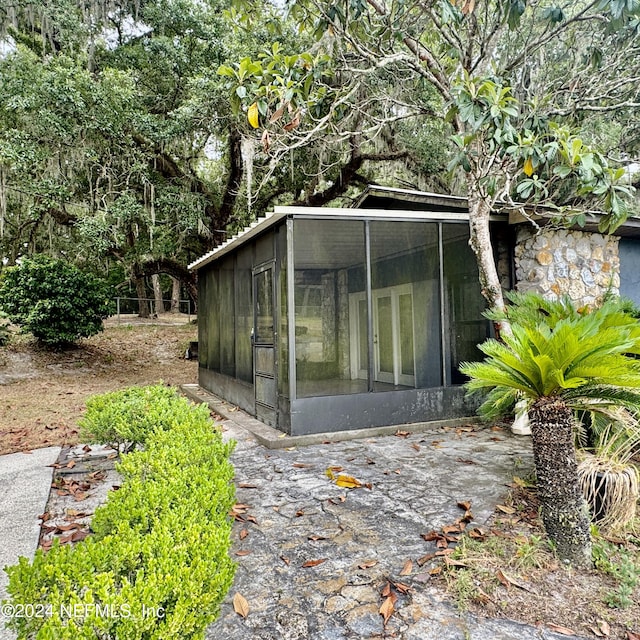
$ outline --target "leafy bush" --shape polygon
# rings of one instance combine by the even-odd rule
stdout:
[[[138,444],[144,444],[154,431],[170,429],[175,425],[189,419],[193,410],[192,406],[181,400],[174,389],[159,384],[145,387],[133,387],[92,397],[86,403],[87,409],[85,415],[79,420],[82,440],[104,444],[112,444],[119,449],[125,442],[132,448]]]
[[[102,280],[90,274],[84,273],[74,266],[63,261],[41,255],[23,260],[19,266],[5,268],[0,277],[0,307],[15,324],[30,332],[44,344],[57,348],[73,344],[80,338],[94,335],[103,330],[103,320],[113,312],[110,290]]]
[[[233,469],[228,459],[234,443],[225,444],[213,426],[206,405],[194,407],[182,398],[174,398],[173,405],[182,418],[165,431],[155,431],[148,435],[145,450],[126,454],[117,467],[124,480],[120,490],[111,493],[106,504],[96,510],[92,523],[94,534],[73,547],[54,544],[48,554],[38,550],[32,563],[21,557],[19,564],[7,569],[10,579],[8,590],[14,605],[39,605],[46,615],[14,618],[8,624],[23,638],[55,638],[59,640],[161,640],[203,638],[205,629],[218,615],[220,603],[233,582],[234,565],[229,556],[231,521],[228,514],[234,502]]]
[[[8,342],[10,333],[9,326],[9,322],[5,315],[0,312],[0,346],[4,346]]]

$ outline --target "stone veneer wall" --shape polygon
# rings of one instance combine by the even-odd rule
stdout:
[[[535,290],[545,296],[553,299],[566,294],[578,305],[592,304],[608,290],[618,295],[620,284],[620,263],[618,251],[618,238],[595,233],[561,229],[537,229],[523,225],[518,228],[514,254],[515,262],[517,287],[519,291]]]

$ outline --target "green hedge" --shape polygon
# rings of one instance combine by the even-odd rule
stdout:
[[[205,628],[217,617],[221,601],[232,584],[235,567],[229,556],[231,525],[229,513],[234,502],[233,469],[229,459],[234,443],[224,443],[211,421],[206,405],[192,406],[184,398],[174,397],[171,403],[180,419],[165,430],[150,430],[144,450],[126,454],[117,467],[123,478],[121,489],[110,493],[107,503],[96,510],[92,523],[93,535],[72,547],[54,544],[48,554],[38,550],[32,563],[22,557],[18,565],[7,568],[10,579],[8,590],[14,607],[35,605],[43,615],[11,619],[9,626],[19,633],[19,639],[58,640],[158,640],[203,638]]]
[[[98,395],[88,399],[85,414],[78,422],[81,429],[81,438],[87,441],[113,445],[119,448],[126,442],[131,447],[146,442],[148,436],[156,431],[170,429],[176,425],[188,420],[193,408],[191,404],[185,401],[180,401],[180,397],[175,389],[159,384],[143,387],[132,387],[122,390]]]

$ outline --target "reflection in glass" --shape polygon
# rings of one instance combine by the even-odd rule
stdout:
[[[439,244],[437,223],[412,222],[371,221],[370,228],[374,341],[375,374],[374,391],[386,391],[390,389],[438,387],[442,385],[440,304],[439,297]]]
[[[274,340],[274,318],[273,295],[273,269],[269,268],[260,272],[255,275],[256,298],[256,317],[255,340],[256,344],[273,344]]]
[[[477,264],[474,254],[468,243],[469,235],[467,224],[443,224],[443,248],[445,307],[444,311],[448,328],[448,367],[451,384],[462,384],[466,380],[458,371],[459,364],[464,361],[482,361],[482,355],[477,346],[489,336],[490,323],[481,315],[486,308],[486,303],[481,294]]]
[[[360,221],[306,220],[294,220],[294,287],[297,396],[303,397],[367,392],[367,335],[361,333],[362,324],[366,330],[366,306],[359,306],[365,299],[365,256],[364,223]],[[351,312],[350,295],[358,292],[361,296]],[[360,371],[365,373],[364,379],[359,376]],[[365,309],[364,323],[361,313]]]

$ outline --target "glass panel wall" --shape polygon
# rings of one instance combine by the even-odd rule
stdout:
[[[395,388],[424,388],[442,386],[439,284],[439,247],[437,223],[373,221],[369,224],[372,268],[372,289],[374,345],[374,390],[383,391]]]
[[[367,392],[367,380],[359,375],[361,370],[367,371],[366,350],[355,326],[362,322],[357,309],[367,309],[361,305],[366,287],[364,222],[339,220],[294,220],[294,297],[296,325],[295,334],[297,397],[304,397]]]
[[[239,250],[236,260],[235,283],[235,307],[236,311],[235,338],[236,378],[253,384],[253,359],[251,337],[253,322],[252,270],[253,254],[252,246],[248,245]]]
[[[277,301],[279,307],[278,359],[278,392],[280,396],[289,397],[289,359],[288,336],[288,315],[287,294],[288,290],[287,279],[287,227],[284,223],[276,231],[276,257]]]
[[[220,371],[220,344],[219,321],[219,308],[217,298],[217,288],[218,274],[216,269],[208,269],[199,273],[198,281],[199,291],[199,309],[198,313],[199,339],[199,366],[215,371]]]
[[[448,333],[448,364],[451,384],[462,384],[466,380],[458,370],[459,364],[463,361],[477,361],[482,359],[482,354],[476,346],[481,343],[489,336],[490,323],[481,314],[486,308],[486,303],[480,292],[479,275],[475,256],[468,243],[469,233],[467,224],[443,224],[443,257],[445,308],[444,312],[447,319]]]
[[[217,312],[220,322],[220,372],[231,377],[235,377],[235,302],[234,289],[235,285],[234,270],[234,257],[230,256],[224,259],[218,271],[218,294],[216,302],[218,307]]]

